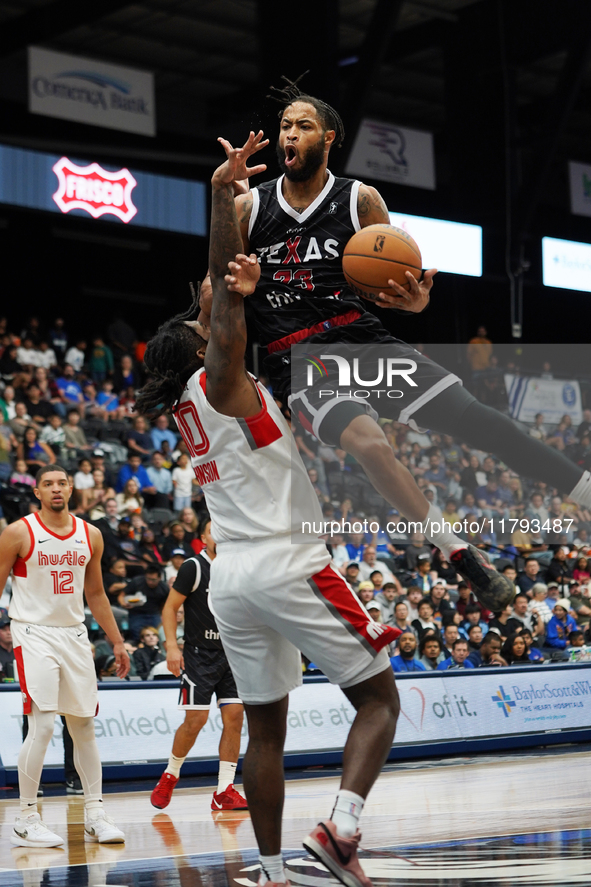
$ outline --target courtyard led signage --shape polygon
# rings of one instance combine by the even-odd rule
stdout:
[[[0,145],[0,204],[4,204],[85,218],[90,225],[95,218],[100,225],[106,222],[202,236],[207,234],[206,191],[204,183],[127,168],[126,166],[106,164]]]
[[[547,286],[585,292],[591,292],[591,244],[564,240],[544,236],[542,240],[542,258],[543,284]]]
[[[138,213],[132,201],[131,192],[138,183],[128,170],[124,168],[116,172],[106,171],[96,163],[83,167],[78,166],[63,156],[53,167],[59,183],[58,189],[53,195],[53,199],[63,214],[77,208],[87,211],[94,219],[108,213],[116,216],[126,224]]]
[[[436,268],[440,271],[476,277],[482,276],[482,227],[475,225],[418,216],[389,212],[391,224],[404,230],[413,237],[420,247],[424,269]]]

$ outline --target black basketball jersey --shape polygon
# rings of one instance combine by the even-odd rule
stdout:
[[[261,268],[261,277],[255,293],[249,298],[261,344],[268,344],[300,331],[314,327],[317,332],[326,321],[339,315],[365,313],[364,305],[347,286],[342,269],[342,255],[347,242],[360,227],[357,205],[360,182],[345,178],[336,178],[328,171],[328,180],[322,192],[304,212],[299,215],[285,200],[282,193],[283,176],[254,188],[251,193],[253,201],[248,235],[251,251],[258,255]]]
[[[186,601],[184,605],[185,623],[185,641],[196,648],[223,649],[214,616],[209,607],[209,587],[211,562],[205,551],[197,556],[184,561],[174,581],[173,589],[186,597]]]

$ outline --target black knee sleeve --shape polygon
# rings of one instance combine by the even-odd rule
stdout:
[[[520,475],[544,482],[566,493],[570,492],[577,484],[584,471],[560,453],[522,431],[513,420],[492,408],[481,404],[459,385],[453,385],[424,407],[413,417],[418,425],[450,435],[472,447],[494,454]]]

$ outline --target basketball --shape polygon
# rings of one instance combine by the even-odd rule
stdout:
[[[354,234],[345,247],[342,264],[344,275],[348,283],[357,295],[375,301],[380,292],[396,296],[396,292],[388,286],[388,280],[392,279],[407,290],[410,290],[410,283],[405,275],[407,269],[419,280],[422,272],[422,260],[420,250],[413,238],[402,229],[386,224],[375,224],[362,229]]]

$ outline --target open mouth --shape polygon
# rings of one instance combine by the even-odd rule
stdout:
[[[292,145],[287,145],[285,149],[285,163],[288,167],[292,166],[295,162],[297,158],[297,153],[295,147]]]

